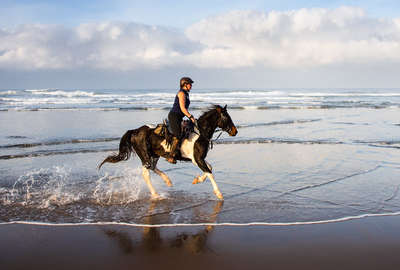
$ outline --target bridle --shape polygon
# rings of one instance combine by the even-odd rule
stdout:
[[[219,132],[220,132],[216,138],[217,139],[212,139],[212,136],[211,139],[207,138],[206,136],[201,134],[200,129],[197,124],[197,122],[196,121],[195,126],[199,132],[198,133],[195,129],[194,131],[197,135],[201,136],[206,139],[209,143],[209,149],[213,149],[213,146],[214,142],[218,140],[224,131],[228,133],[229,135],[232,131],[233,126],[229,127],[227,126],[226,128],[222,128],[216,129],[214,130],[213,134]],[[226,121],[227,117],[223,115],[221,115],[221,117],[218,122],[219,122],[218,124],[222,125],[220,124],[222,120],[222,123]]]

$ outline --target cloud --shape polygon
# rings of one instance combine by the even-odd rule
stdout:
[[[187,36],[193,41],[197,41],[204,45],[205,49],[196,53],[194,62],[203,67],[211,65],[229,68],[254,66],[259,65],[272,68],[284,68],[315,67],[327,65],[347,63],[365,63],[391,61],[400,62],[400,35],[399,20],[389,20],[369,18],[362,9],[350,7],[342,7],[334,10],[322,9],[305,9],[283,12],[272,11],[267,13],[252,11],[236,11],[216,17],[203,20],[189,27],[186,31]]]
[[[40,24],[22,25],[11,31],[0,31],[0,67],[5,68],[28,69],[68,69],[84,67],[117,70],[124,70],[162,67],[177,64],[182,61],[180,55],[192,52],[191,48],[197,47],[181,33],[167,28],[130,23],[107,22],[95,24],[83,24],[71,29],[57,25],[44,25]]]
[[[335,9],[302,9],[283,12],[234,11],[217,16],[204,19],[188,27],[183,31],[170,28],[125,22],[113,22],[82,24],[75,27],[66,27],[59,25],[29,24],[19,26],[12,30],[0,29],[0,68],[23,70],[51,69],[56,70],[82,68],[110,70],[131,70],[154,69],[183,66],[198,68],[221,68],[230,69],[259,66],[271,69],[300,68],[317,68],[323,66],[350,64],[357,65],[383,63],[400,64],[400,19],[390,19],[370,18],[361,8],[349,7],[342,7]]]

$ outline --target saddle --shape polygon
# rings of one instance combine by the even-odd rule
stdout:
[[[167,141],[168,145],[171,142],[173,135],[172,131],[170,129],[169,123],[167,119],[165,119],[163,123],[156,126],[154,130],[154,133],[159,136],[164,137]],[[190,134],[194,132],[195,125],[194,125],[192,121],[188,120],[183,120],[181,124],[181,131],[182,137],[178,139],[182,140],[188,138],[189,138]]]

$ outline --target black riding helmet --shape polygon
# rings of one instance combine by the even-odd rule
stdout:
[[[182,88],[187,84],[193,84],[194,82],[191,78],[187,77],[182,77],[180,80],[180,88]]]

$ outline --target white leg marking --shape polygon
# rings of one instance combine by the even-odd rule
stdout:
[[[207,176],[207,173],[204,173],[203,175],[196,177],[192,183],[193,184],[201,183],[204,182]],[[206,160],[205,162],[206,164],[210,170],[211,171],[212,171],[212,167]]]
[[[205,172],[203,175],[196,177],[192,183],[192,184],[196,184],[204,182],[207,176],[207,175]]]
[[[143,166],[142,169],[142,174],[145,181],[151,193],[153,199],[155,199],[159,198],[159,196],[155,190],[150,180],[150,174],[148,169]]]
[[[212,184],[215,195],[219,198],[217,199],[224,200],[223,196],[218,187],[215,181],[212,173],[206,173],[207,176],[210,180]]]
[[[192,183],[194,186],[194,184],[203,183],[204,181],[205,179],[206,181],[207,176],[208,175],[204,173],[203,175],[200,175],[195,178]]]
[[[163,172],[156,167],[155,169],[154,167],[154,172],[158,174],[164,181],[167,185],[167,186],[171,187],[172,185],[172,183],[168,176]]]

